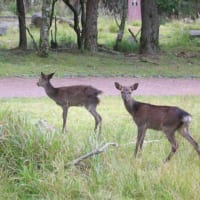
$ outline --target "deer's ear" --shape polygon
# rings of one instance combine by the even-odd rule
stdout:
[[[42,72],[41,73],[41,77],[44,78],[47,76]]]
[[[130,87],[132,91],[137,89],[139,84],[137,83],[136,83],[131,86]]]
[[[48,79],[51,79],[55,73],[56,72],[52,73],[48,75]]]
[[[116,89],[121,90],[122,88],[122,86],[117,82],[113,83],[115,84]]]

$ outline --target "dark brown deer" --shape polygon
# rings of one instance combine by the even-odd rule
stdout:
[[[190,114],[183,110],[177,107],[169,106],[163,106],[153,105],[136,101],[131,97],[132,92],[137,89],[139,84],[136,83],[128,87],[120,85],[119,83],[115,82],[115,87],[121,91],[121,96],[123,100],[125,107],[132,117],[137,126],[138,132],[136,145],[135,152],[135,157],[139,151],[137,150],[141,151],[147,128],[148,129],[160,130],[164,132],[171,145],[171,151],[167,157],[166,161],[170,160],[173,155],[176,151],[178,147],[175,137],[175,132],[178,131],[184,138],[190,142],[198,154],[200,159],[200,149],[198,143],[194,140],[190,134],[189,129],[189,125],[192,118]]]
[[[66,124],[67,118],[68,108],[72,106],[84,106],[93,116],[95,120],[95,132],[99,127],[99,134],[101,130],[101,124],[102,120],[101,116],[97,113],[96,108],[99,102],[100,102],[98,97],[97,96],[103,92],[91,86],[81,85],[54,88],[52,84],[51,85],[50,79],[53,77],[54,73],[53,73],[46,75],[42,72],[38,82],[37,81],[37,85],[42,87],[44,88],[47,95],[57,103],[55,104],[57,104],[62,107],[63,113],[63,126],[62,131],[65,132],[66,130]]]

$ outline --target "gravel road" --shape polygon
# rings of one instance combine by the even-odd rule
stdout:
[[[103,91],[103,95],[119,95],[119,91],[116,90],[113,83],[117,81],[125,85],[130,85],[136,82],[140,83],[139,84],[139,88],[135,91],[135,95],[200,95],[200,79],[184,79],[162,78],[123,78],[119,77],[113,78],[93,78],[95,77],[80,78],[74,77],[76,78],[56,78],[52,79],[52,83],[55,87],[64,86],[84,84],[87,85],[91,85]],[[46,96],[44,89],[36,85],[38,79],[34,78],[19,78],[0,78],[0,98],[27,97],[39,97]]]

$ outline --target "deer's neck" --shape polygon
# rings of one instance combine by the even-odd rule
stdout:
[[[125,106],[128,112],[132,114],[134,113],[134,106],[136,103],[136,101],[132,98],[128,98],[130,99],[123,99],[124,103]]]
[[[54,99],[57,94],[57,89],[53,87],[53,86],[49,81],[46,86],[44,88],[46,93],[50,98]]]

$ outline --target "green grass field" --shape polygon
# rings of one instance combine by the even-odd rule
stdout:
[[[175,54],[170,54],[157,56],[153,58],[142,58],[142,60],[136,57],[116,56],[111,56],[103,54],[99,54],[93,55],[86,53],[51,53],[49,58],[39,58],[36,54],[32,53],[28,54],[17,54],[13,52],[3,51],[5,52],[0,52],[0,77],[10,77],[14,76],[27,77],[39,76],[40,72],[42,71],[47,73],[56,71],[56,75],[60,77],[81,76],[101,76],[105,77],[112,76],[147,77],[184,77],[182,78],[200,77],[199,62],[200,64],[200,56],[195,57],[191,58],[184,58],[176,57]]]
[[[194,29],[199,29],[200,21],[198,20],[192,24],[185,24],[181,21],[173,21],[169,23],[162,24],[160,27],[160,43],[161,51],[159,55],[155,56],[142,56],[137,54],[138,50],[138,44],[135,44],[130,41],[130,34],[127,32],[129,27],[133,28],[136,33],[141,27],[137,24],[126,24],[124,39],[121,45],[125,54],[113,55],[100,52],[95,54],[78,51],[75,46],[75,39],[76,37],[72,28],[66,25],[58,25],[58,42],[60,45],[64,45],[65,50],[61,51],[54,51],[50,53],[48,58],[40,58],[33,49],[27,52],[22,52],[14,50],[7,50],[18,46],[18,33],[16,29],[10,29],[7,35],[0,37],[0,76],[23,76],[27,77],[39,75],[41,71],[48,72],[57,71],[57,76],[110,76],[163,77],[200,77],[199,62],[200,64],[200,38],[192,39],[189,38],[189,30]],[[116,38],[117,30],[114,21],[107,17],[100,17],[98,31],[99,29],[98,40],[99,44],[102,44],[109,48],[113,46]],[[37,41],[39,39],[39,29],[31,28],[31,31]],[[34,48],[31,45],[31,39],[28,37],[29,48]]]
[[[1,195],[0,199],[60,199],[97,199],[102,200],[115,199],[162,199],[167,200],[188,199],[195,200],[199,198],[200,192],[198,188],[200,175],[199,174],[199,159],[193,148],[187,141],[177,134],[177,138],[179,145],[178,151],[169,163],[164,164],[164,160],[170,151],[170,146],[166,138],[162,133],[154,131],[148,131],[145,141],[155,140],[159,141],[155,142],[144,144],[142,157],[135,159],[133,155],[135,144],[128,144],[136,139],[136,127],[128,113],[125,110],[124,106],[120,97],[102,97],[98,110],[101,114],[103,119],[103,127],[100,141],[98,141],[93,131],[94,122],[92,117],[85,109],[74,107],[69,110],[68,123],[68,130],[67,134],[61,134],[61,127],[62,123],[61,116],[61,109],[50,100],[46,98],[36,99],[26,99],[21,98],[11,99],[1,99],[0,116],[0,189]],[[199,128],[199,122],[200,114],[198,105],[200,98],[195,96],[173,97],[147,97],[137,96],[137,100],[158,104],[177,105],[189,111],[193,116],[193,121],[191,125],[191,133],[197,141],[200,141]],[[120,145],[117,147],[109,147],[107,151],[103,153],[87,159],[78,166],[73,166],[67,165],[74,159],[107,142],[115,142]],[[40,119],[45,119],[50,124],[55,127],[56,132],[51,132],[43,128],[39,128],[37,124]]]

